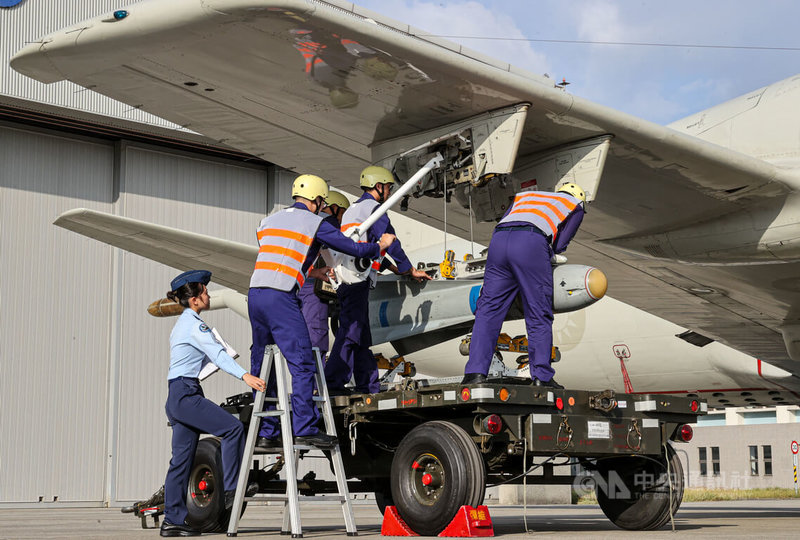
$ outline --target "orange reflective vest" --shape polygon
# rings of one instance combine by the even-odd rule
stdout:
[[[538,228],[547,236],[551,237],[551,241],[555,241],[558,231],[558,227],[577,206],[580,202],[571,195],[563,193],[539,192],[522,192],[516,194],[512,207],[506,216],[500,220],[499,225],[514,222],[525,222],[530,223]]]
[[[258,255],[250,282],[250,287],[267,287],[290,292],[295,286],[302,287],[306,277],[302,267],[306,260],[315,236],[323,218],[308,211],[291,207],[264,218],[261,222],[257,232],[259,247]]]

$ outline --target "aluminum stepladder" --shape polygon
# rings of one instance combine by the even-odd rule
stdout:
[[[280,532],[287,535],[290,530],[293,538],[302,538],[302,532],[299,507],[300,500],[319,501],[339,501],[342,507],[347,536],[357,536],[357,532],[339,445],[323,449],[330,454],[338,489],[338,495],[299,496],[297,482],[297,466],[301,452],[318,449],[312,446],[294,444],[290,411],[291,407],[287,382],[288,364],[276,345],[266,347],[260,377],[267,382],[274,366],[278,398],[266,398],[264,392],[256,393],[234,500],[226,536],[237,536],[242,506],[245,501],[284,501],[283,524]],[[281,424],[282,453],[284,458],[286,475],[286,493],[282,495],[264,494],[246,498],[245,493],[248,482],[248,473],[252,462],[261,419],[268,416],[279,416]],[[318,393],[313,399],[321,407],[327,435],[336,435],[333,415],[324,373],[324,366],[319,350],[316,346],[313,350],[316,364],[315,380]],[[269,411],[263,411],[265,401],[277,402],[277,409]]]

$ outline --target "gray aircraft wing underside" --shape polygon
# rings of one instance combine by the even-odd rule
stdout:
[[[359,169],[375,160],[374,145],[520,103],[529,103],[517,160],[600,135],[612,136],[601,184],[575,245],[570,248],[570,260],[603,267],[610,278],[610,295],[794,372],[797,366],[787,355],[780,328],[797,317],[793,306],[800,306],[800,274],[795,263],[746,266],[695,266],[623,252],[607,240],[679,228],[713,217],[732,214],[747,206],[790,195],[800,185],[795,170],[662,126],[575,97],[555,86],[552,80],[525,72],[342,1],[174,0],[170,2],[149,1],[127,7],[128,16],[116,21],[110,13],[54,34],[27,46],[11,61],[14,69],[46,83],[66,79],[157,115],[230,146],[296,171],[318,173],[338,187],[355,193]],[[412,216],[443,227],[442,199],[423,198],[411,202]],[[447,212],[447,231],[469,237],[469,211],[451,204]],[[473,231],[475,240],[487,244],[493,226],[481,223]],[[764,88],[747,97],[746,104],[756,104],[766,92]],[[227,279],[226,269],[220,269],[219,280]]]

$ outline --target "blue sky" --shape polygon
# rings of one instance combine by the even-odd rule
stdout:
[[[568,91],[585,98],[663,124],[673,121],[800,72],[800,33],[796,30],[800,17],[800,2],[793,0],[672,0],[667,2],[650,0],[510,0],[433,1],[415,0],[355,0],[358,5],[438,35],[480,36],[538,39],[763,47],[794,47],[793,51],[555,43],[449,38],[471,48],[537,73],[546,73],[556,80],[566,79],[571,82]]]

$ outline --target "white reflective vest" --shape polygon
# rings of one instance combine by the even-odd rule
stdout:
[[[379,205],[377,201],[367,197],[366,199],[353,203],[345,212],[342,217],[342,221],[341,230],[345,236],[350,236],[354,229],[363,223],[373,212]],[[382,249],[380,258],[372,262],[371,270],[368,279],[373,287],[377,280],[377,273],[380,268],[381,262],[386,251]],[[364,231],[359,237],[354,240],[359,242],[368,242],[367,231]]]
[[[530,223],[539,229],[554,242],[558,232],[558,227],[576,207],[579,203],[578,199],[568,194],[562,193],[540,192],[522,192],[516,194],[512,207],[506,216],[500,220],[499,225],[512,222],[525,222]]]
[[[284,291],[291,291],[295,285],[302,288],[306,277],[302,269],[323,218],[313,213],[296,208],[288,208],[265,218],[260,223],[257,234],[260,248],[254,270],[250,282],[250,287],[267,287]]]

